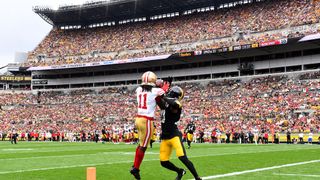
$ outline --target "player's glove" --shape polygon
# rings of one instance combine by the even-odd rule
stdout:
[[[163,86],[161,88],[167,93],[169,89],[171,84],[169,82],[165,81],[164,80]]]
[[[167,79],[167,81],[171,86],[173,79],[173,77],[169,76]]]
[[[174,78],[170,76],[166,78],[165,79],[163,83],[162,88],[162,89],[167,93],[169,89],[171,86],[173,79]]]

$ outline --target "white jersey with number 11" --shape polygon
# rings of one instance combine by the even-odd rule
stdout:
[[[159,88],[152,88],[152,90],[148,92],[147,91],[143,91],[142,87],[138,87],[136,90],[137,99],[138,105],[138,116],[144,116],[153,119],[155,115],[156,103],[156,97],[161,96],[165,93],[163,89]]]

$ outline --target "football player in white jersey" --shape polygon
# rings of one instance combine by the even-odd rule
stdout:
[[[256,145],[259,143],[258,140],[259,131],[257,127],[255,126],[253,130],[254,138],[254,140]]]
[[[135,125],[138,131],[139,140],[139,144],[136,150],[134,164],[130,172],[136,179],[140,179],[140,175],[139,170],[146,150],[154,131],[154,123],[153,121],[155,116],[155,112],[157,104],[157,101],[159,101],[161,96],[165,94],[165,93],[169,88],[170,83],[168,82],[161,83],[159,86],[157,82],[157,77],[155,73],[149,71],[142,74],[142,82],[141,86],[136,89],[136,95],[138,108],[137,115],[135,119]]]
[[[113,135],[112,133],[113,143],[115,144],[119,144],[119,138],[120,130],[118,126],[113,126],[113,132],[112,130]]]

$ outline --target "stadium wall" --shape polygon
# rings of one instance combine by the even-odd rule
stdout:
[[[256,70],[257,69],[264,69],[269,68],[284,67],[302,65],[312,64],[316,64],[320,62],[320,55],[309,55],[311,56],[306,56],[290,58],[285,59],[281,60],[260,61],[253,63]]]
[[[142,73],[137,68],[136,73],[131,73],[119,74],[100,76],[94,76],[93,73],[91,76],[68,78],[44,79],[33,79],[32,81],[33,87],[46,86],[67,85],[62,88],[73,88],[72,85],[79,84],[93,84],[92,87],[95,87],[94,83],[98,83],[119,82],[118,85],[123,84],[127,85],[132,84],[138,84],[140,77]],[[165,70],[155,71],[159,77],[164,78],[162,77],[172,76],[176,78],[176,81],[180,77],[186,77],[186,79],[189,79],[188,77],[195,77],[190,79],[215,79],[215,74],[228,73],[233,73],[232,77],[240,77],[239,64],[235,62],[232,64],[218,65],[214,65],[215,61],[212,61],[210,66],[204,67],[181,69]],[[305,70],[304,65],[313,64],[319,64],[320,60],[320,54],[314,55],[297,57],[281,59],[275,59],[263,61],[259,61],[259,58],[252,62],[255,71],[253,75],[258,74],[256,71],[265,69],[280,68],[284,68],[286,72],[290,72],[290,70],[286,71],[288,67],[299,66],[299,70],[301,71]],[[41,71],[32,74],[42,75],[51,74],[58,74],[54,71]],[[59,72],[59,74],[70,74],[70,71],[66,70]],[[89,68],[82,71],[84,72],[93,72],[95,71]],[[99,86],[105,86],[105,84]],[[203,76],[202,78],[199,76]]]

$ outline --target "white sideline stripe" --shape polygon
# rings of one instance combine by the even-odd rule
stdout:
[[[320,159],[317,160],[307,161],[295,163],[281,165],[268,167],[264,168],[260,168],[256,169],[248,170],[243,171],[235,172],[224,174],[217,175],[204,177],[202,178],[203,180],[210,179],[214,179],[218,178],[234,176],[250,173],[258,172],[262,171],[266,171],[276,169],[287,167],[290,167],[295,166],[308,164],[312,163],[316,163],[320,162]]]
[[[294,176],[309,177],[320,177],[320,175],[305,174],[289,174],[277,173],[273,173],[273,175],[288,176]]]

